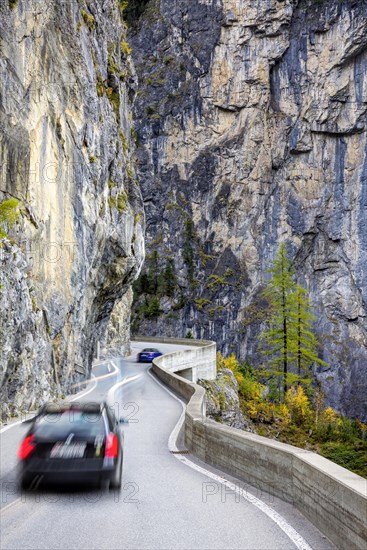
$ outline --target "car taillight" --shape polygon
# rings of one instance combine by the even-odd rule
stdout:
[[[106,438],[105,449],[105,458],[117,458],[118,454],[118,446],[119,444],[117,436],[113,433],[109,433]]]
[[[18,457],[20,460],[24,460],[28,458],[36,448],[36,445],[34,441],[34,435],[28,435],[22,442],[18,450]]]

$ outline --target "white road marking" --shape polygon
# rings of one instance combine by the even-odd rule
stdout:
[[[108,371],[108,374],[97,376],[97,377],[92,375],[93,378],[98,381],[109,378],[120,372],[118,368],[112,361],[108,361],[107,367]],[[88,380],[83,382],[79,382],[78,384],[74,384],[71,388],[77,387],[78,386],[82,383],[87,384],[91,383],[91,379]],[[111,373],[110,362],[113,366],[113,370]],[[95,365],[93,368],[94,368],[101,365]],[[107,363],[106,361],[104,364]]]
[[[129,378],[126,378],[111,387],[107,394],[107,402],[112,403],[114,400],[114,395],[117,389],[128,383],[140,378],[144,375],[140,374],[139,375],[133,376]]]
[[[97,385],[99,380],[103,379],[108,378],[116,374],[119,370],[115,363],[112,361],[110,361],[113,367],[113,373],[109,367],[109,374],[96,377],[92,373],[92,377],[94,380],[94,385],[84,393],[82,395],[78,395],[69,401],[71,402],[86,396],[90,393],[95,389]],[[142,377],[142,374],[127,378],[122,381],[116,384],[109,390],[108,395],[113,394],[113,397],[116,390],[120,387],[132,381]],[[19,498],[14,501],[6,506],[0,509],[0,516],[6,511],[22,502],[22,498]],[[11,428],[15,426],[19,425],[24,421],[19,421],[3,428],[0,433],[2,433]],[[99,366],[98,364],[94,366]]]
[[[18,421],[4,427],[0,430],[0,434],[1,434],[14,427],[19,425],[23,423],[23,419],[22,421]]]
[[[80,395],[78,395],[72,399],[68,400],[71,402],[75,401],[87,395],[93,391],[96,388],[99,378],[96,378],[93,374],[92,377],[94,380],[94,385],[84,393]],[[19,421],[18,421],[6,426],[1,429],[0,430],[0,435],[8,430],[13,428],[23,423],[25,421],[23,420]]]
[[[69,401],[71,402],[75,401],[80,398],[84,397],[90,393],[95,389],[97,385],[99,380],[110,377],[116,374],[119,370],[113,361],[110,361],[114,369],[112,373],[110,368],[109,371],[110,374],[101,376],[96,378],[92,373],[91,377],[94,379],[94,383],[92,387],[82,394],[76,396]],[[23,499],[20,497],[6,506],[0,509],[0,516],[6,511],[21,503]],[[20,424],[24,421],[19,421],[7,426],[0,430],[0,434]],[[123,385],[120,383],[112,387],[117,389],[118,386]],[[130,381],[129,379],[123,381],[124,384]],[[94,366],[100,366],[99,364]],[[133,377],[134,379],[138,377]],[[89,380],[87,383],[91,382]],[[141,375],[137,376],[140,377]]]
[[[1,508],[0,511],[0,516],[6,511],[11,508],[20,503],[22,499],[20,498],[19,498],[14,501],[6,506]]]
[[[75,396],[74,398],[69,400],[71,402],[75,401],[80,398],[84,397],[90,393],[96,388],[98,381],[111,377],[118,373],[119,371],[118,367],[111,361],[114,369],[112,373],[109,370],[109,374],[103,375],[96,377],[92,374],[91,377],[94,382],[93,386],[85,392],[80,395]],[[0,429],[0,434],[1,434],[12,428],[17,426],[23,423],[23,420],[17,421],[6,426]],[[105,362],[93,366],[93,368],[97,367],[105,363]],[[84,383],[88,384],[92,382],[91,379],[84,382]]]
[[[92,387],[85,392],[80,395],[76,395],[73,399],[67,400],[71,402],[77,401],[76,400],[84,397],[93,391],[94,391],[98,384],[99,377],[95,377],[92,373],[91,378],[92,378],[94,379],[94,383]]]
[[[279,514],[262,501],[253,495],[242,489],[233,483],[224,478],[213,473],[192,462],[187,457],[178,454],[174,454],[175,458],[189,467],[193,469],[228,488],[256,507],[276,523],[281,530],[287,535],[294,544],[298,550],[313,550],[302,536]],[[170,394],[175,399],[181,404],[183,411],[179,420],[170,435],[168,443],[169,450],[174,453],[178,451],[177,442],[177,438],[185,420],[185,416],[186,404],[172,392],[163,384],[154,377],[149,368],[148,373],[152,379]]]

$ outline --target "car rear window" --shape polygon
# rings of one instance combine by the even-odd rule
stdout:
[[[106,435],[105,422],[101,412],[93,413],[85,411],[73,410],[68,410],[61,413],[50,413],[43,416],[36,421],[34,430],[37,436],[41,439],[66,439],[71,432],[78,437],[83,437],[87,438],[94,437],[98,435]]]

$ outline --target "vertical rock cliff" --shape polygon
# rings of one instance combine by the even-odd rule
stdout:
[[[132,10],[130,38],[139,79],[139,95],[135,110],[139,133],[139,170],[147,219],[147,248],[149,252],[144,275],[135,289],[134,328],[147,333],[184,335],[190,330],[195,337],[215,339],[224,353],[233,351],[255,363],[259,360],[256,339],[262,320],[259,290],[281,241],[285,241],[297,268],[299,280],[309,289],[317,317],[316,329],[321,345],[321,356],[329,365],[316,371],[330,404],[346,414],[366,420],[367,408],[367,302],[367,6],[366,2],[326,0],[217,1],[213,0],[154,0],[132,3],[140,9]]]
[[[133,160],[135,142],[130,106],[135,94],[135,76],[126,39],[126,28],[121,16],[118,0],[100,0],[57,2],[53,0],[3,0],[0,10],[0,201],[15,197],[20,201],[22,214],[20,223],[0,243],[1,283],[0,294],[0,397],[3,417],[70,390],[75,382],[88,376],[98,340],[103,341],[111,314],[116,306],[120,324],[128,323],[124,298],[139,271],[143,258],[143,208]],[[129,342],[119,340],[120,349]]]

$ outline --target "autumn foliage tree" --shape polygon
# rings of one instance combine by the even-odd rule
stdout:
[[[263,352],[268,359],[272,371],[278,376],[282,376],[283,384],[284,396],[288,388],[288,377],[289,365],[292,359],[291,354],[291,341],[294,325],[293,321],[294,317],[294,306],[292,296],[296,288],[294,280],[294,271],[288,258],[285,244],[281,244],[273,265],[268,272],[272,275],[263,293],[270,304],[270,309],[271,313],[267,323],[267,329],[260,335],[265,345]]]
[[[292,355],[295,359],[296,365],[296,370],[298,378],[298,386],[303,378],[307,378],[311,376],[311,365],[318,364],[326,365],[326,363],[318,357],[318,343],[313,330],[313,323],[316,319],[311,310],[311,305],[307,291],[302,286],[297,285],[292,297],[292,301],[294,301],[294,316],[292,320],[292,329],[294,333],[291,338],[291,351]]]
[[[270,306],[270,315],[267,321],[267,326],[260,336],[263,343],[262,347],[263,355],[267,357],[271,372],[277,378],[281,380],[284,399],[290,386],[303,383],[305,385],[310,382],[312,366],[316,364],[326,364],[317,355],[318,344],[313,329],[314,318],[307,290],[297,283],[295,279],[295,271],[288,256],[285,244],[282,242],[272,267],[268,270],[271,276],[263,293]]]

